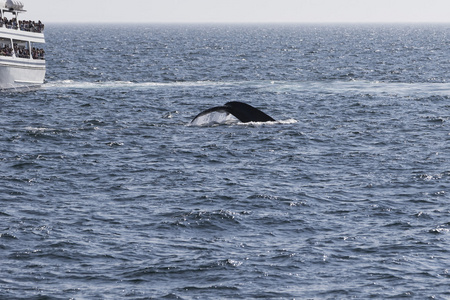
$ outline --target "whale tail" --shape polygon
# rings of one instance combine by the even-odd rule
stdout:
[[[222,120],[228,120],[230,115],[234,117],[240,121],[244,123],[253,122],[264,122],[275,121],[274,119],[258,109],[248,104],[242,102],[232,101],[234,102],[229,102],[222,106],[213,107],[202,112],[195,117],[190,124],[199,125],[201,119],[206,119],[211,121],[211,118],[207,118],[207,116],[210,116],[215,113],[223,115]]]
[[[264,122],[275,121],[274,119],[258,109],[248,104],[241,102],[233,101],[235,102],[229,102],[224,105],[230,108],[230,113],[232,114],[243,123],[252,122]]]

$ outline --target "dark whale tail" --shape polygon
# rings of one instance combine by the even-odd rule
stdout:
[[[246,103],[240,102],[234,101],[236,102],[229,102],[224,105],[230,108],[229,111],[232,114],[243,123],[252,122],[264,122],[275,121],[275,120],[263,112]]]
[[[202,112],[195,117],[191,122],[191,124],[196,124],[199,119],[213,113],[223,113],[227,115],[231,115],[238,119],[239,121],[244,123],[253,122],[264,122],[275,121],[274,119],[258,109],[248,104],[241,102],[233,101],[235,102],[229,102],[222,106],[213,107]]]

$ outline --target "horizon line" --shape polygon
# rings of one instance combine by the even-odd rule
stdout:
[[[304,21],[266,21],[262,22],[256,21],[245,21],[241,22],[231,21],[225,21],[221,22],[217,21],[184,21],[143,21],[80,21],[46,21],[45,24],[75,24],[79,25],[86,24],[98,24],[119,25],[128,24],[133,25],[137,24],[150,25],[154,24],[157,25],[372,25],[370,24],[379,25],[424,25],[429,24],[431,25],[446,24],[450,25],[450,21],[320,21],[316,22]]]

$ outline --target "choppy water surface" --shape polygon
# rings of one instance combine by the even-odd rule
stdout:
[[[309,299],[389,298],[450,299],[450,189],[450,51],[450,25],[317,26],[309,25],[285,26],[170,26],[154,25],[100,26],[46,25],[48,81],[39,91],[2,93],[0,128],[0,299],[216,299],[289,298]],[[230,101],[243,101],[261,109],[279,122],[265,124],[241,124],[206,127],[188,126],[191,119],[202,110]]]

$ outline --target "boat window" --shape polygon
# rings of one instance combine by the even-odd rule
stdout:
[[[33,59],[39,59],[44,60],[45,58],[44,44],[40,43],[36,43],[32,42],[31,45],[31,55]]]
[[[2,38],[0,38],[0,56],[12,56],[12,50],[11,43],[10,39]]]
[[[26,41],[17,40],[13,40],[14,50],[16,57],[23,58],[30,58],[30,52],[29,43]]]

